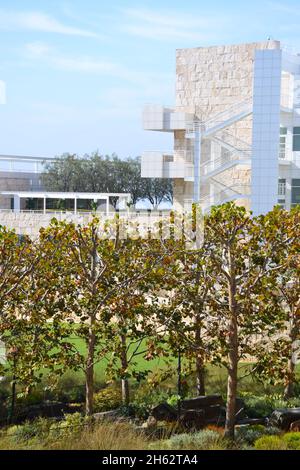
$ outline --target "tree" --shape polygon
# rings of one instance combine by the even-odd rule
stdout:
[[[42,174],[42,181],[45,189],[51,191],[74,192],[81,191],[81,188],[85,183],[83,179],[84,175],[81,162],[75,154],[64,154],[59,158],[58,158],[53,162],[45,164],[45,170]]]
[[[28,237],[20,237],[14,231],[8,230],[4,227],[0,226],[0,337],[6,349],[6,357],[7,361],[1,365],[3,373],[12,373],[12,397],[9,421],[11,421],[13,416],[16,396],[16,384],[18,380],[24,380],[30,376],[32,384],[33,373],[29,373],[28,363],[26,357],[31,346],[30,339],[32,339],[27,327],[24,331],[24,324],[22,320],[22,314],[20,306],[26,296],[26,286],[29,278],[35,270],[39,260],[39,255]]]
[[[114,321],[108,312],[116,313],[113,307],[117,305],[121,309],[121,301],[125,298],[129,303],[136,300],[136,290],[142,290],[145,280],[159,262],[162,256],[159,250],[157,254],[153,249],[155,243],[160,243],[154,239],[150,249],[147,245],[147,239],[122,238],[118,218],[111,223],[101,224],[98,218],[94,218],[87,226],[78,226],[54,220],[50,226],[42,232],[59,255],[57,262],[61,268],[56,281],[59,293],[63,288],[64,296],[64,309],[60,315],[59,321],[73,323],[73,336],[77,335],[85,340],[87,350],[86,355],[79,353],[71,342],[64,345],[71,351],[75,351],[78,361],[71,366],[84,370],[86,387],[86,414],[91,415],[93,411],[94,377],[94,369],[95,363],[104,358],[109,352],[115,350],[110,340],[115,335],[108,323]],[[124,343],[124,336],[127,322],[118,333],[120,340]],[[125,364],[123,364],[123,378],[126,378]],[[125,316],[120,315],[121,310],[118,316],[124,320]],[[117,316],[114,331],[118,324]],[[106,335],[110,331],[111,336]],[[139,322],[137,317],[134,321]]]
[[[233,440],[234,434],[236,401],[238,381],[238,365],[241,360],[250,356],[257,357],[257,347],[256,340],[263,339],[272,335],[276,329],[277,312],[273,310],[272,293],[276,280],[276,273],[281,267],[276,263],[272,263],[272,256],[278,245],[278,241],[272,238],[267,244],[263,237],[260,220],[251,217],[244,208],[235,206],[232,202],[213,208],[205,221],[205,233],[211,242],[209,254],[212,264],[212,275],[214,279],[214,291],[210,299],[210,308],[209,317],[210,333],[219,345],[219,357],[215,358],[226,367],[228,372],[226,420],[225,425],[225,435]]]
[[[284,398],[290,398],[294,395],[295,373],[295,368],[299,351],[300,329],[300,218],[300,210],[299,206],[289,212],[277,207],[266,215],[260,218],[265,242],[273,244],[275,239],[277,247],[273,252],[272,262],[281,268],[277,271],[276,283],[273,290],[273,298],[274,308],[278,313],[278,317],[281,321],[281,325],[276,332],[275,336],[270,343],[268,354],[260,360],[258,372],[265,378],[267,377],[273,381],[285,381]]]
[[[121,159],[115,154],[104,156],[96,152],[81,158],[76,155],[65,154],[58,158],[54,162],[45,165],[45,170],[41,177],[46,190],[53,191],[68,191],[108,193],[131,193],[132,203],[134,206],[139,200],[148,199],[155,208],[160,202],[165,201],[172,202],[172,185],[171,180],[157,179],[142,179],[140,158],[133,158]],[[115,208],[119,198],[111,197],[111,202]]]
[[[139,381],[145,378],[149,371],[145,370],[139,370],[137,360],[138,356],[144,356],[148,361],[154,357],[151,353],[153,343],[151,340],[156,331],[152,306],[148,304],[146,296],[142,293],[133,289],[133,292],[128,292],[125,298],[122,291],[114,297],[111,303],[105,310],[104,315],[108,322],[106,330],[106,336],[110,344],[110,350],[112,353],[107,368],[107,372],[111,378],[121,378],[122,388],[122,401],[127,406],[130,402],[130,388],[129,379],[131,377]]]
[[[146,199],[148,199],[154,209],[157,209],[160,204],[165,201],[172,203],[173,201],[173,188],[171,179],[153,178],[144,178],[143,181],[143,194]]]
[[[173,252],[170,269],[165,273],[163,287],[166,294],[167,302],[160,307],[160,322],[166,326],[169,345],[176,355],[179,351],[194,361],[196,373],[196,387],[198,395],[205,395],[205,364],[210,358],[213,345],[207,333],[208,299],[215,281],[210,274],[210,260],[207,254],[207,247],[206,242],[199,248],[192,248],[188,247],[184,238],[180,240],[174,241],[176,248]]]

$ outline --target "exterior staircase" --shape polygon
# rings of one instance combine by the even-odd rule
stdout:
[[[211,156],[210,160],[199,164],[196,157],[199,151],[196,151],[194,160],[195,168],[195,176],[196,180],[198,175],[199,181],[209,180],[210,188],[214,190],[211,195],[200,197],[200,201],[203,211],[208,210],[211,206],[223,203],[229,201],[249,197],[250,193],[250,186],[237,183],[226,185],[215,179],[217,175],[237,165],[244,164],[251,164],[251,149],[249,145],[228,132],[227,128],[252,114],[253,108],[253,104],[252,99],[247,99],[243,101],[236,103],[222,112],[215,115],[203,122],[195,120],[187,124],[186,131],[186,138],[193,138],[197,147],[202,139],[209,139],[220,146],[221,150],[221,154],[216,159]],[[199,193],[199,188],[194,187],[194,194]]]
[[[198,129],[201,133],[202,138],[207,138],[220,131],[245,118],[251,114],[253,108],[252,99],[248,99],[241,102],[236,103],[228,108],[224,111],[215,115],[204,122],[199,121],[195,120],[187,123],[186,133],[186,137],[193,137]]]
[[[208,211],[210,207],[231,201],[235,200],[240,199],[248,198],[251,193],[251,186],[246,184],[241,184],[237,183],[230,186],[228,186],[216,180],[213,180],[217,187],[219,188],[215,188],[216,190],[213,195],[208,195],[200,198],[200,204],[202,208],[203,212]]]
[[[212,137],[211,140],[219,145],[223,149],[223,153],[221,157],[211,159],[200,166],[202,179],[203,180],[216,176],[216,175],[237,165],[251,165],[251,148],[249,144],[226,131],[222,131],[221,133]]]

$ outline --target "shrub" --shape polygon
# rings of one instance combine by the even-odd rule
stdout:
[[[261,436],[256,442],[255,440],[254,446],[256,450],[287,450],[288,446],[286,442],[279,436]]]
[[[278,395],[268,396],[250,396],[244,395],[243,399],[244,399],[246,407],[246,412],[250,418],[257,418],[269,416],[275,409],[280,408],[291,408],[300,406],[300,398],[293,398],[288,400],[284,400],[283,398]]]
[[[241,426],[236,429],[235,434],[237,442],[244,443],[252,445],[257,440],[261,437],[265,435],[279,435],[281,431],[277,428],[273,427],[268,428],[262,425],[249,425],[245,426]]]
[[[33,439],[44,440],[48,436],[50,429],[51,421],[44,418],[39,418],[34,421],[30,422],[28,421],[21,425],[12,426],[7,430],[6,435],[11,438],[18,443],[25,443]]]
[[[178,395],[174,395],[170,396],[167,400],[167,402],[170,406],[174,406],[172,407],[177,408],[178,404],[178,403],[181,399],[182,398]]]
[[[118,389],[112,387],[108,387],[101,390],[94,395],[94,408],[95,412],[102,412],[111,410],[119,408],[122,404],[122,400],[121,393]]]
[[[205,430],[190,434],[180,434],[172,436],[168,441],[165,441],[166,448],[177,450],[223,450],[228,449],[229,445],[228,441],[221,436],[220,433],[212,430]]]
[[[273,405],[272,401],[267,397],[260,397],[254,396],[252,397],[244,397],[246,408],[245,412],[246,410],[247,415],[251,418],[259,418],[269,416],[272,412],[274,408]]]
[[[51,425],[50,430],[50,434],[49,436],[50,440],[55,439],[60,439],[68,437],[73,437],[80,434],[88,423],[88,419],[77,412],[78,413],[74,413],[65,415],[65,420],[57,422]]]
[[[75,436],[65,436],[55,442],[48,444],[47,448],[61,450],[140,450],[144,450],[148,448],[148,440],[144,435],[137,432],[128,423],[110,423],[99,423],[81,430],[79,434]]]
[[[167,401],[170,395],[166,392],[158,389],[151,390],[153,391],[148,390],[148,388],[144,389],[141,386],[141,390],[138,390],[133,401],[132,405],[135,411],[135,415],[139,418],[143,419],[147,419],[153,407],[159,404]]]
[[[292,450],[300,450],[300,432],[290,432],[292,433],[288,433],[283,436],[283,440],[287,443],[288,448]]]

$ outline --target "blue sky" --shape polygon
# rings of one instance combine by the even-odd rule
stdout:
[[[0,107],[0,154],[49,156],[58,155],[64,152],[88,153],[97,149],[102,153],[116,153],[123,157],[140,155],[143,150],[167,150],[171,148],[171,135],[142,131],[141,112],[144,103],[172,104],[174,100],[175,80],[175,48],[192,47],[228,43],[251,42],[265,39],[269,36],[300,48],[300,1],[265,0],[245,2],[230,0],[190,0],[140,1],[62,0],[0,0],[0,79],[6,82],[6,105]]]

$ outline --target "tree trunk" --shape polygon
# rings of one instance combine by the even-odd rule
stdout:
[[[201,353],[197,352],[196,355],[196,381],[197,395],[205,395],[205,368],[203,360]],[[197,325],[197,321],[196,319],[195,330],[195,337],[196,347],[199,346],[201,339],[201,328]]]
[[[293,357],[291,357],[288,361],[287,367],[287,371],[288,377],[286,385],[284,391],[284,398],[287,399],[292,398],[294,394],[294,381],[295,365],[293,359]]]
[[[237,307],[235,299],[235,295],[236,289],[235,282],[231,282],[229,288],[229,303],[230,315],[231,317],[229,323],[229,349],[228,360],[229,364],[228,371],[227,394],[226,419],[224,436],[230,439],[234,439],[236,404],[238,369],[238,340],[237,317]]]
[[[296,362],[295,356],[298,350],[297,343],[298,330],[297,319],[295,319],[293,308],[292,308],[290,320],[290,329],[289,336],[291,343],[290,357],[287,364],[287,381],[284,392],[284,398],[287,399],[292,398],[294,395],[295,371],[295,360]]]
[[[94,384],[94,364],[95,342],[95,334],[93,329],[94,323],[94,319],[91,317],[90,321],[88,341],[88,346],[86,366],[86,399],[85,412],[87,416],[91,416],[93,413],[93,406]]]
[[[196,360],[196,381],[197,395],[202,396],[200,395],[205,395],[205,368],[203,363],[202,358],[197,355]]]
[[[128,367],[127,352],[126,337],[125,335],[121,335],[121,346],[122,344],[121,353],[121,360],[122,372],[127,371]],[[122,378],[122,401],[124,405],[128,406],[130,402],[130,395],[129,382],[128,378],[124,377],[126,378]]]

